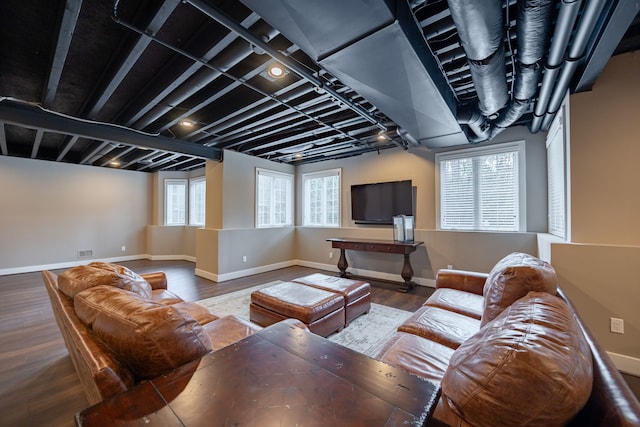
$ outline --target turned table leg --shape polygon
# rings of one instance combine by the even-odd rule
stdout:
[[[346,269],[348,268],[348,264],[346,258],[345,249],[341,248],[340,251],[340,256],[337,265],[340,271],[340,276],[344,278],[345,277],[347,277]]]
[[[401,273],[401,277],[404,279],[404,283],[398,291],[401,292],[407,292],[412,289],[415,285],[415,283],[411,281],[414,273],[412,267],[410,263],[410,254],[405,252],[404,257],[404,262],[403,267]]]

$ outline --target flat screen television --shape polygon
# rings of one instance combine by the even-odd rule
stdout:
[[[411,180],[398,181],[355,185],[351,185],[351,200],[352,218],[356,224],[378,224],[393,225],[393,216],[400,215],[413,215],[413,192]]]

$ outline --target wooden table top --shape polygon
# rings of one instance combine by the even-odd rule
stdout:
[[[172,426],[176,425],[195,426],[368,426],[423,425],[428,419],[438,397],[439,389],[435,384],[346,348],[314,334],[287,324],[278,323],[223,349],[219,350],[156,379],[142,383],[131,390],[86,409],[75,417],[78,426]]]

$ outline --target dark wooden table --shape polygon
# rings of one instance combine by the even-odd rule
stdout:
[[[77,426],[258,426],[262,427],[303,425],[308,426],[420,426],[426,424],[438,398],[439,387],[431,382],[358,353],[304,330],[279,322],[254,335],[151,381],[146,381],[126,392],[84,410],[75,417]]]
[[[417,247],[423,244],[423,241],[409,242],[401,242],[390,240],[357,239],[337,238],[330,238],[326,240],[332,243],[332,248],[340,248],[340,255],[337,266],[339,267],[341,277],[348,277],[346,270],[348,267],[345,251],[350,250],[402,254],[404,257],[404,261],[401,276],[404,282],[398,290],[401,292],[409,292],[416,284],[411,280],[414,274],[410,261],[410,254],[416,251]]]

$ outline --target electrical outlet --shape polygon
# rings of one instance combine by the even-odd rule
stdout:
[[[121,251],[124,252],[126,251],[126,246],[123,245],[121,248]]]
[[[242,258],[242,262],[245,263],[247,262],[247,256],[243,256]]]
[[[453,270],[453,265],[447,265],[447,269],[451,270],[452,268]]]
[[[333,252],[330,252],[329,255],[329,259],[333,259]]]
[[[612,333],[615,333],[624,334],[624,320],[619,318],[610,318],[610,329]]]
[[[612,333],[624,334],[624,320],[619,318],[612,318],[614,317],[610,318],[610,329]]]

